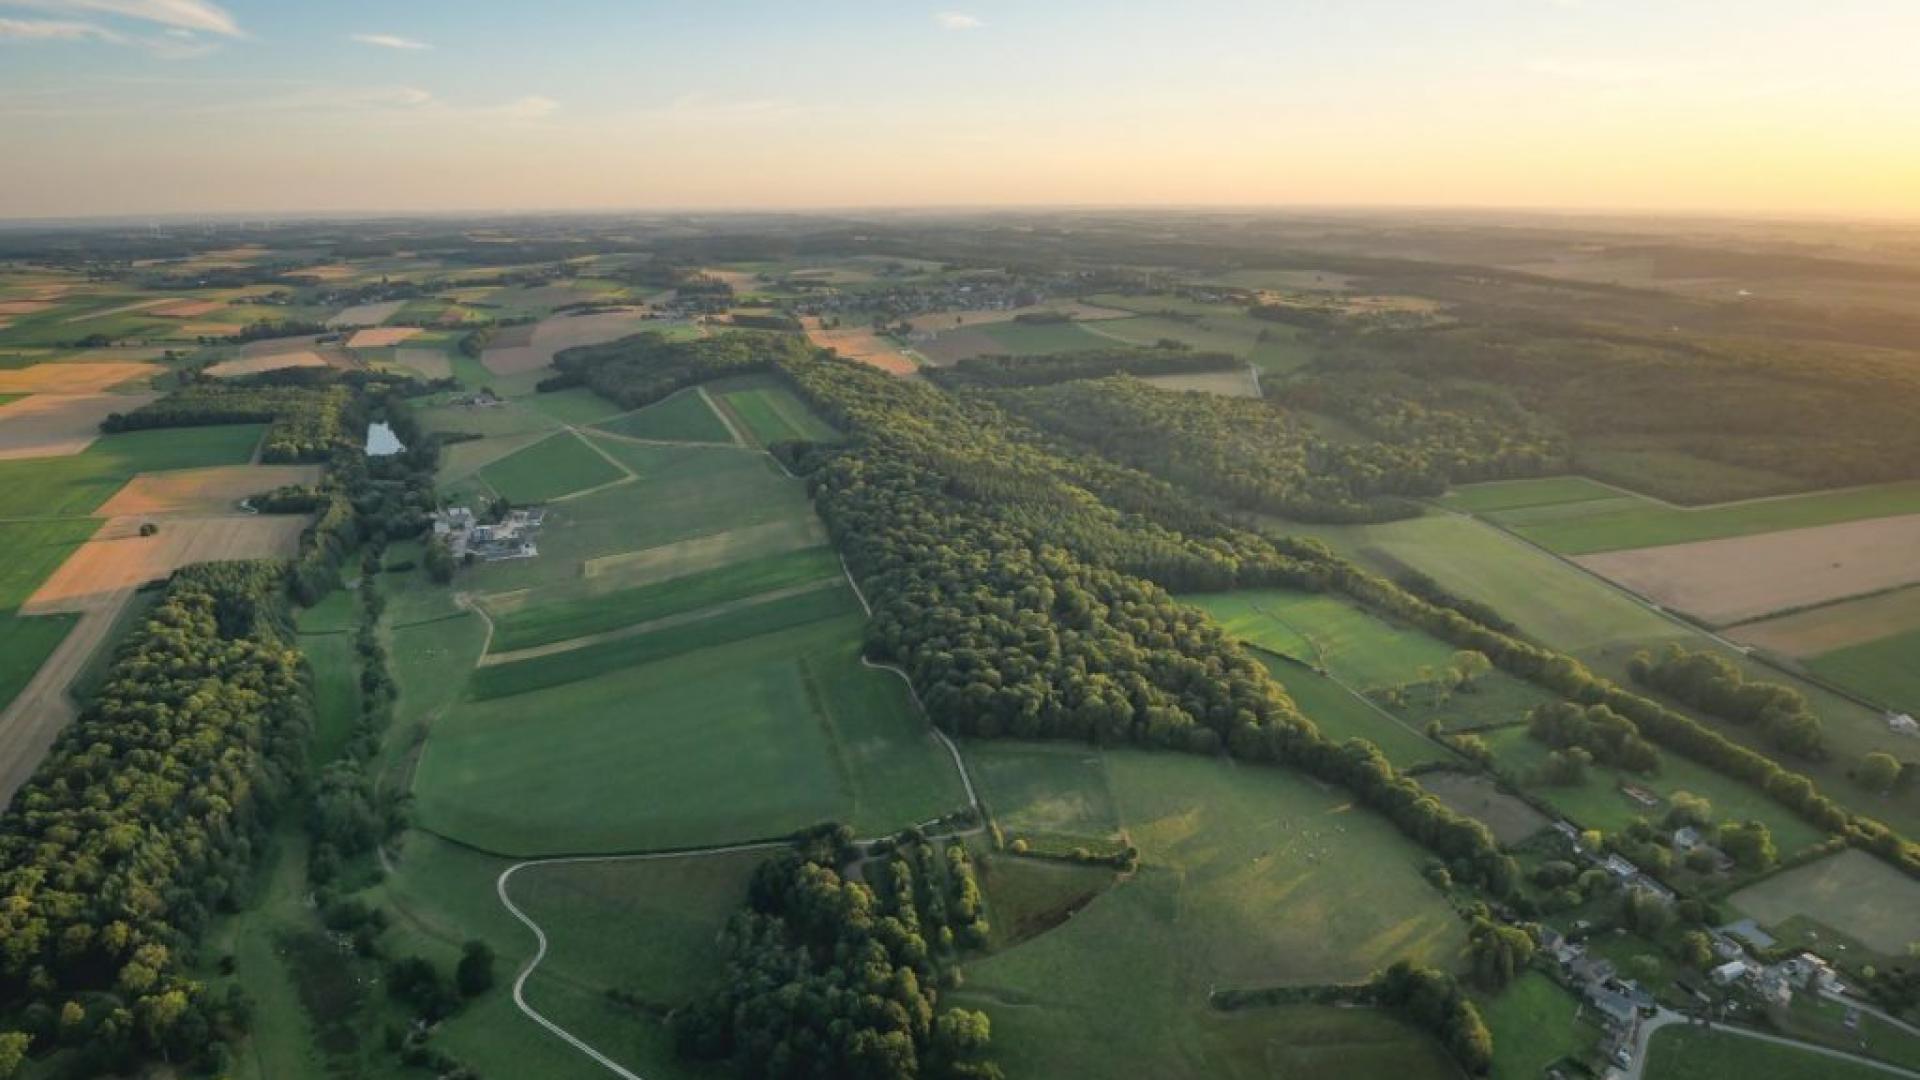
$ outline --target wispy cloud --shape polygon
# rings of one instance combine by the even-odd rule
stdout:
[[[0,41],[48,41],[119,40],[118,36],[103,27],[87,22],[56,20],[0,18]]]
[[[65,14],[104,14],[151,22],[164,26],[228,37],[245,37],[235,18],[219,5],[208,0],[6,0],[7,5]]]
[[[393,34],[379,33],[359,33],[351,35],[351,40],[362,44],[396,50],[414,51],[432,49],[431,45],[421,41]]]
[[[983,21],[974,15],[957,11],[942,11],[933,16],[935,23],[945,30],[962,31],[978,29],[985,25]]]

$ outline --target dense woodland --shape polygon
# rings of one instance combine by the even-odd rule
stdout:
[[[197,937],[214,913],[233,910],[272,816],[288,798],[304,769],[312,712],[302,658],[289,642],[284,566],[267,562],[203,564],[177,572],[159,604],[122,646],[103,686],[0,819],[0,1008],[42,1046],[76,1047],[93,1075],[123,1070],[140,1056],[164,1056],[176,1062],[203,1062],[220,1031],[235,1022],[228,1003],[212,1000],[188,974]]]
[[[106,432],[248,423],[269,424],[260,457],[265,462],[326,462],[341,448],[356,446],[360,434],[349,415],[353,403],[349,389],[341,385],[310,385],[194,383],[127,413],[112,413],[101,425]]]
[[[751,878],[747,909],[732,918],[721,936],[726,986],[673,1016],[673,1031],[681,1054],[697,1059],[728,1061],[740,1077],[875,1080],[995,1080],[1004,1074],[988,1057],[991,1025],[976,1011],[938,1007],[940,986],[952,982],[957,948],[981,944],[985,930],[978,922],[979,896],[965,848],[956,841],[939,853],[921,837],[913,837],[894,857],[867,866],[868,875],[883,867],[881,892],[844,875],[847,864],[860,856],[846,827],[824,826],[801,836],[794,851],[760,864]]]
[[[1395,402],[1441,403],[1493,427],[1514,423],[1514,403],[1534,418],[1530,426],[1563,433],[1574,466],[1682,501],[1711,501],[1716,489],[1662,473],[1622,473],[1618,452],[1668,452],[1778,477],[1778,489],[1827,487],[1920,476],[1920,432],[1910,420],[1920,408],[1920,374],[1903,355],[1848,346],[1683,336],[1653,337],[1562,324],[1500,326],[1473,324],[1405,331],[1340,333],[1329,338],[1301,390],[1370,429]]]

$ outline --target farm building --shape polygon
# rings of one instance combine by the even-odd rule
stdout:
[[[1743,961],[1734,960],[1711,969],[1710,977],[1714,984],[1720,986],[1728,986],[1742,978],[1746,975],[1749,969],[1747,964]]]
[[[434,535],[445,540],[453,557],[461,560],[470,555],[488,561],[536,557],[539,551],[533,537],[544,523],[545,509],[513,510],[501,522],[479,523],[469,507],[453,507],[432,515]]]
[[[1920,724],[1915,718],[1908,714],[1889,713],[1886,718],[1889,730],[1898,734],[1913,735],[1920,735]]]

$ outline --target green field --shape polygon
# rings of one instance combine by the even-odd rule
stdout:
[[[311,760],[319,765],[331,761],[343,750],[359,719],[360,699],[358,658],[352,633],[348,632],[301,633],[296,644],[308,660],[313,676],[314,721]]]
[[[1764,924],[1778,925],[1798,916],[1812,918],[1888,957],[1902,957],[1909,943],[1920,941],[1920,884],[1864,851],[1847,850],[1780,873],[1738,892],[1730,900],[1733,906]]]
[[[65,614],[26,616],[0,611],[0,709],[4,709],[26,685],[45,660],[61,642],[77,620],[78,616]]]
[[[858,665],[861,618],[853,613],[784,628],[762,618],[717,631],[725,617],[671,631],[673,653],[649,663],[643,652],[606,667],[601,675],[533,693],[456,705],[435,723],[414,787],[423,826],[489,850],[520,854],[658,849],[769,838],[827,818],[846,821],[866,833],[891,831],[944,813],[965,803],[955,773],[896,678]],[[851,597],[828,592],[819,594],[844,605]]]
[[[1201,316],[1197,321],[1167,318],[1152,314],[1123,319],[1099,320],[1085,324],[1090,333],[1111,339],[1149,347],[1165,340],[1178,341],[1198,351],[1224,352],[1247,359],[1265,373],[1282,374],[1296,370],[1312,360],[1313,348],[1294,327],[1254,319],[1237,309],[1219,305],[1203,305],[1187,302],[1175,305],[1176,311],[1184,307]],[[1152,304],[1154,299],[1135,298],[1143,308]],[[1153,311],[1165,310],[1169,305],[1161,302]]]
[[[1446,507],[1469,513],[1482,514],[1540,506],[1569,504],[1619,498],[1624,494],[1619,490],[1583,477],[1575,476],[1553,477],[1486,482],[1455,487],[1438,501]]]
[[[1409,1077],[1456,1075],[1431,1044],[1386,1017],[1360,1011],[1275,1009],[1223,1014],[1205,1004],[1209,989],[1356,980],[1402,955],[1450,965],[1465,931],[1445,901],[1417,872],[1425,856],[1386,822],[1293,773],[1171,753],[969,742],[965,753],[987,772],[997,818],[1105,827],[1092,755],[1103,759],[1115,815],[1142,854],[1143,866],[1058,927],[1023,944],[969,965],[967,985],[949,999],[991,1012],[996,1056],[1013,1076],[1321,1076],[1337,1065],[1380,1069]],[[1077,793],[1077,806],[1049,806],[1058,791]],[[1047,779],[1045,754],[1054,756],[1058,779]]]
[[[0,461],[0,518],[75,516],[93,512],[136,473],[247,463],[264,430],[264,425],[250,424],[144,430],[103,436],[79,454],[60,457]]]
[[[1522,726],[1482,734],[1501,768],[1523,782],[1519,785],[1552,805],[1582,828],[1596,828],[1609,832],[1623,830],[1639,817],[1657,820],[1666,813],[1665,800],[1679,790],[1705,797],[1711,802],[1716,821],[1757,819],[1767,823],[1783,858],[1825,839],[1824,834],[1762,793],[1669,751],[1661,750],[1658,774],[1640,777],[1601,767],[1590,768],[1586,783],[1574,788],[1524,783],[1529,772],[1545,760],[1550,748],[1530,736]],[[1623,781],[1646,789],[1663,798],[1661,806],[1650,809],[1639,806],[1617,789]]]
[[[580,386],[553,392],[540,392],[521,399],[524,405],[561,423],[576,425],[586,425],[615,416],[623,411],[619,406],[591,390]]]
[[[1602,1033],[1591,1019],[1583,1021],[1581,1004],[1570,992],[1539,971],[1529,971],[1495,997],[1479,1001],[1485,1021],[1493,1035],[1496,1054],[1491,1076],[1496,1080],[1538,1080],[1552,1064],[1564,1058],[1581,1059],[1595,1044]]]
[[[1414,682],[1421,667],[1445,668],[1455,649],[1420,632],[1398,628],[1330,594],[1306,593],[1283,589],[1256,589],[1214,594],[1182,596],[1178,599],[1207,611],[1231,636],[1326,670],[1355,690],[1364,691]]]
[[[724,391],[719,399],[746,428],[749,435],[761,445],[797,440],[828,442],[838,439],[840,435],[789,391],[780,386],[764,385]]]
[[[656,630],[630,635],[616,635],[576,648],[484,667],[476,671],[468,687],[472,698],[482,701],[545,690],[740,640],[762,634],[855,613],[859,609],[851,591],[835,587],[814,590],[711,613]]]
[[[1853,689],[1895,711],[1911,714],[1920,713],[1920,630],[1914,630],[1822,654],[1807,662],[1807,666],[1818,675]]]
[[[761,557],[641,587],[612,591],[562,602],[520,608],[496,616],[492,651],[505,652],[591,635],[840,575],[841,565],[831,548],[817,547]]]
[[[985,324],[976,328],[994,341],[999,351],[1012,355],[1039,355],[1111,347],[1112,339],[1102,337],[1076,322],[1027,323],[1011,321]]]
[[[1404,768],[1414,764],[1451,759],[1452,753],[1421,733],[1423,725],[1399,720],[1333,681],[1296,666],[1257,653],[1304,714],[1328,737],[1341,741],[1352,737],[1372,741],[1396,767]]]
[[[1023,838],[1036,850],[1059,853],[1083,845],[1111,851],[1121,826],[1104,755],[1095,748],[970,741],[966,752],[970,773],[987,810],[1009,839]]]
[[[1572,555],[1735,537],[1789,529],[1821,526],[1871,518],[1920,513],[1920,482],[1909,482],[1697,508],[1673,508],[1650,502],[1630,510],[1601,505],[1595,513],[1512,527],[1516,533],[1552,551]]]
[[[1890,1074],[1872,1067],[1735,1035],[1688,1025],[1673,1025],[1654,1032],[1648,1049],[1644,1075],[1649,1080],[1775,1080],[1883,1080]]]
[[[572,432],[561,432],[482,468],[478,476],[489,488],[516,505],[539,503],[612,483],[626,474]]]
[[[0,550],[7,551],[7,558],[0,565],[0,612],[11,612],[26,601],[46,578],[63,563],[74,550],[100,529],[103,521],[91,518],[66,518],[43,521],[0,522]]]
[[[699,393],[683,391],[647,408],[599,422],[597,426],[604,431],[637,439],[665,441],[730,444],[734,442],[732,435]]]

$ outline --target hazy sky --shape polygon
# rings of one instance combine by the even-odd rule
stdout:
[[[0,218],[105,213],[1039,204],[1387,204],[1691,209],[1920,216],[1920,0],[1019,0],[923,4],[906,0],[404,0],[0,0]]]

